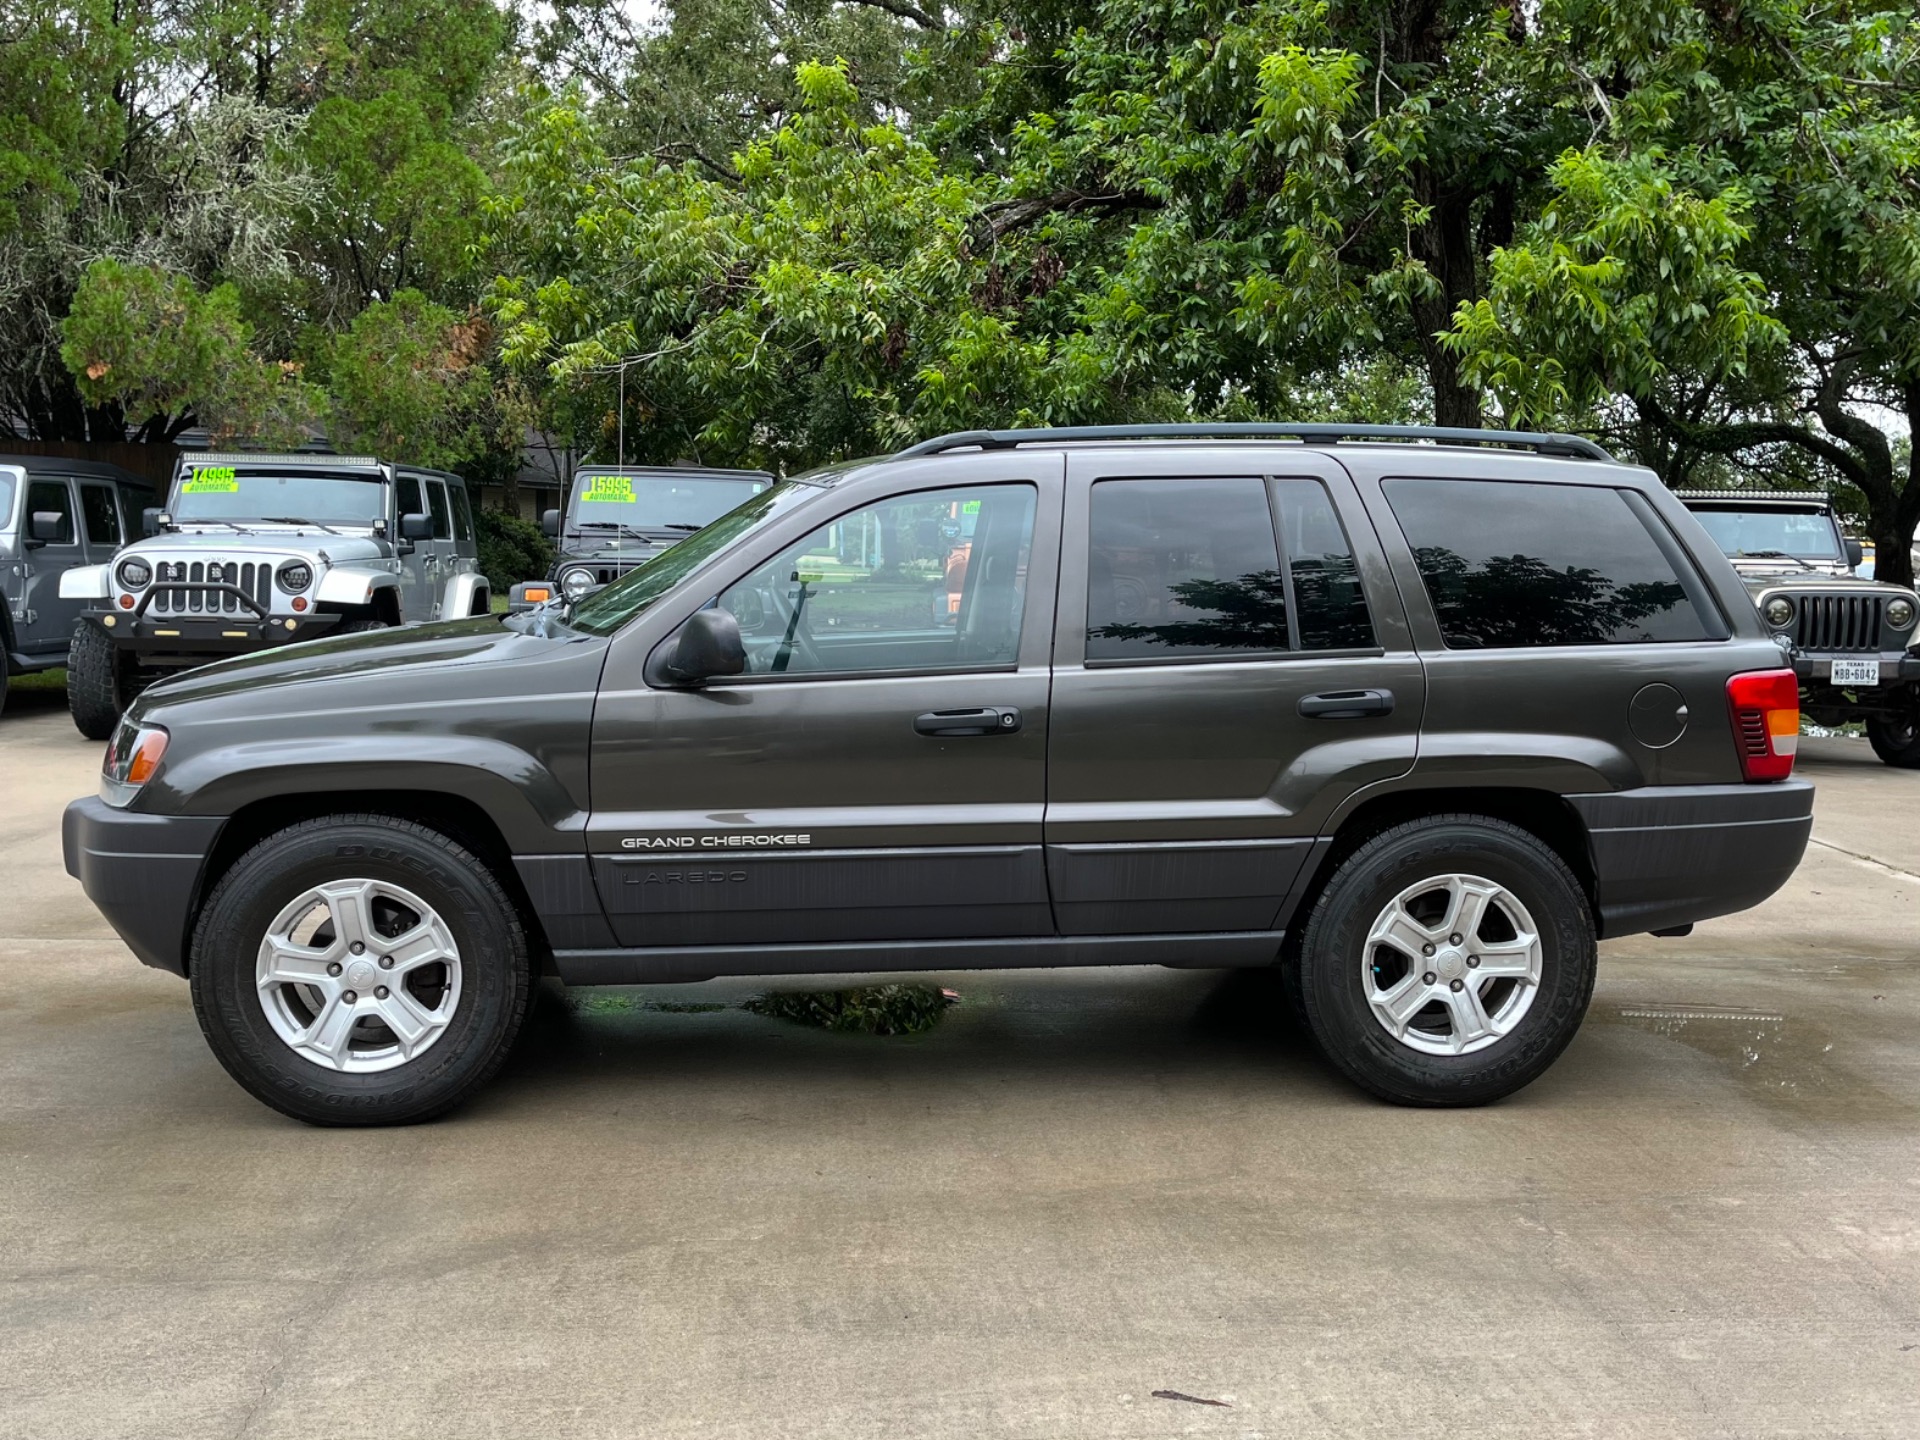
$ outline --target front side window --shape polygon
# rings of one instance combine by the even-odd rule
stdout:
[[[398,513],[402,516],[428,513],[422,494],[421,483],[418,477],[404,473],[397,476],[398,498]]]
[[[209,465],[189,470],[174,486],[168,512],[175,523],[313,523],[369,526],[384,515],[384,481],[375,474],[278,473]]]
[[[1244,657],[1290,649],[1286,589],[1263,477],[1210,479],[1121,479],[1096,482],[1091,495],[1086,657],[1090,663],[1224,656]]]
[[[1037,497],[1032,485],[1012,484],[915,493],[868,506],[837,518],[786,548],[719,595],[718,604],[739,619],[748,655],[748,674],[862,673],[1010,667],[1017,661]]]
[[[120,542],[121,532],[118,508],[114,491],[108,485],[82,485],[82,506],[87,538],[91,545],[117,547]]]
[[[1384,482],[1388,502],[1411,547],[1449,649],[1694,641],[1710,637],[1669,557],[1620,491],[1607,487],[1540,483],[1403,479]]]
[[[72,497],[66,481],[35,481],[28,484],[26,512],[29,527],[34,515],[53,514],[60,516],[60,530],[46,543],[63,546],[76,544]]]

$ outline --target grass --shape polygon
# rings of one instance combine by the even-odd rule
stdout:
[[[63,667],[28,674],[11,676],[8,682],[10,688],[17,691],[30,691],[47,692],[64,691],[67,684],[67,670]]]

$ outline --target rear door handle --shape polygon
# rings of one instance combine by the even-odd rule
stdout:
[[[913,728],[917,734],[941,737],[962,737],[1017,733],[1022,725],[1021,710],[1011,707],[980,707],[923,713],[914,719]]]
[[[1363,689],[1320,693],[1303,697],[1298,703],[1297,710],[1302,717],[1336,719],[1364,718],[1390,715],[1394,707],[1394,695],[1389,689]]]

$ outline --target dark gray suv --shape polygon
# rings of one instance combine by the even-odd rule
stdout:
[[[1657,479],[1572,436],[1296,426],[966,433],[779,483],[591,597],[538,611],[320,641],[205,667],[141,695],[110,743],[100,792],[66,813],[66,863],[142,961],[189,977],[205,1036],[234,1077],[269,1105],[318,1124],[420,1120],[465,1098],[501,1063],[543,971],[574,985],[682,981],[721,975],[1087,965],[1275,967],[1331,1062],[1379,1097],[1420,1106],[1486,1103],[1537,1078],[1576,1033],[1593,987],[1598,937],[1674,933],[1767,898],[1798,864],[1810,829],[1812,787],[1790,778],[1799,723],[1795,682],[1726,559]]]

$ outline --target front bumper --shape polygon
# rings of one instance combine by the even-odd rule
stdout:
[[[150,815],[116,809],[95,796],[72,801],[63,815],[62,834],[65,867],[142,963],[178,974],[186,974],[187,926],[202,867],[224,822],[222,817]]]
[[[246,613],[218,616],[141,614],[137,611],[85,610],[82,618],[101,627],[116,647],[144,658],[160,659],[181,656],[213,658],[248,653],[322,636],[335,630],[342,617],[334,613],[260,618]]]
[[[1834,660],[1878,660],[1882,686],[1920,679],[1920,654],[1894,651],[1874,653],[1820,654],[1795,653],[1792,662],[1794,671],[1803,685],[1830,685]]]
[[[1664,930],[1753,907],[1777,891],[1798,867],[1810,835],[1814,786],[1803,779],[1769,784],[1647,787],[1609,793],[1566,797],[1586,824],[1596,880],[1600,935],[1607,938],[1651,930]]]

